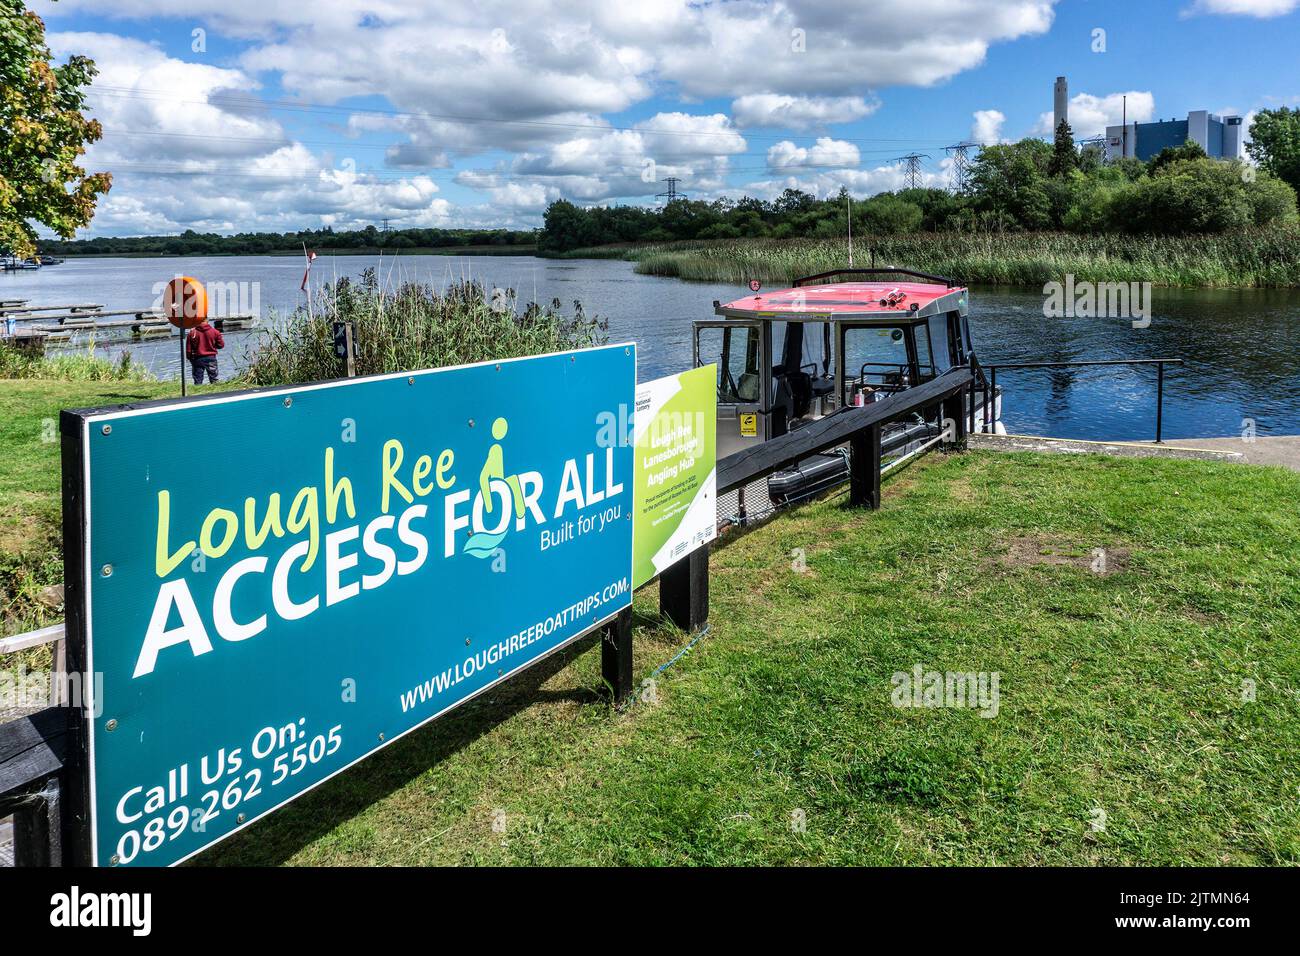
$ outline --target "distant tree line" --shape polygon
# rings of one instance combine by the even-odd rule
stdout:
[[[1053,230],[1175,235],[1216,232],[1296,221],[1300,179],[1300,112],[1263,111],[1251,132],[1267,132],[1268,148],[1256,137],[1249,150],[1257,165],[1212,159],[1194,142],[1164,150],[1148,162],[1130,158],[1105,163],[1097,147],[1076,150],[1069,125],[1062,123],[1052,144],[1032,137],[1016,143],[987,146],[971,161],[965,189],[955,193],[938,189],[913,189],[883,193],[851,203],[853,232],[878,235],[933,231],[1014,231]],[[849,212],[845,192],[823,200],[795,188],[770,201],[749,197],[708,202],[680,199],[654,210],[641,207],[581,207],[562,199],[547,208],[538,246],[543,250],[560,251],[615,243],[734,238],[838,237],[847,234]]]
[[[348,250],[400,251],[419,248],[504,247],[536,244],[536,231],[451,229],[396,229],[385,231],[368,225],[365,229],[336,231],[331,228],[282,233],[244,233],[225,235],[188,230],[177,236],[107,237],[72,241],[42,240],[38,246],[46,254],[103,255],[251,255],[301,250],[304,244],[313,251]]]

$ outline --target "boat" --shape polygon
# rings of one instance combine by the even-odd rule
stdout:
[[[959,366],[969,366],[977,375],[974,405],[974,430],[1006,434],[1001,422],[1001,389],[988,389],[977,360],[969,326],[969,290],[951,279],[903,268],[848,268],[801,277],[790,287],[763,293],[758,282],[750,282],[751,294],[727,303],[713,302],[716,318],[694,322],[694,366],[717,366],[717,454],[720,459],[827,417],[905,391]],[[719,526],[767,513],[831,489],[848,479],[848,455],[843,449],[831,449],[740,491],[718,496]],[[916,414],[910,420],[886,426],[882,433],[882,456],[886,462],[899,460],[942,435],[943,422]]]

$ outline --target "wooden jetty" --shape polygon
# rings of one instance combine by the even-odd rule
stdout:
[[[0,339],[16,347],[42,352],[45,345],[68,341],[77,333],[105,333],[111,336],[125,334],[136,341],[167,337],[173,334],[173,327],[162,313],[151,310],[104,310],[101,304],[82,303],[48,306],[33,306],[22,300],[0,300]],[[234,315],[209,318],[210,323],[223,332],[250,329],[260,324],[256,315]]]

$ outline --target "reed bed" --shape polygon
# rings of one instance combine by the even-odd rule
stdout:
[[[1140,282],[1177,287],[1300,287],[1300,229],[1290,227],[1213,235],[1173,237],[1059,233],[931,233],[855,238],[855,265],[899,265],[950,276],[964,283],[1036,286],[1073,274],[1078,280]],[[643,246],[625,252],[641,273],[701,281],[741,283],[753,278],[774,284],[847,265],[847,242],[842,239],[793,239],[783,240],[696,241]]]
[[[488,290],[478,281],[461,280],[440,291],[423,283],[407,283],[392,289],[381,289],[371,276],[354,285],[345,279],[318,292],[310,315],[304,308],[267,327],[243,378],[251,385],[273,385],[339,378],[343,364],[334,352],[333,325],[336,320],[352,321],[357,352],[356,371],[361,375],[439,367],[554,352],[605,344],[608,325],[601,319],[587,317],[580,303],[574,301],[572,314],[566,314],[558,298],[545,307],[532,302],[520,309],[514,290]]]

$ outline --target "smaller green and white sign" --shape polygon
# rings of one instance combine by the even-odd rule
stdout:
[[[637,387],[634,431],[635,456],[633,588],[642,586],[684,556],[716,537],[716,365],[709,365],[641,384]]]

